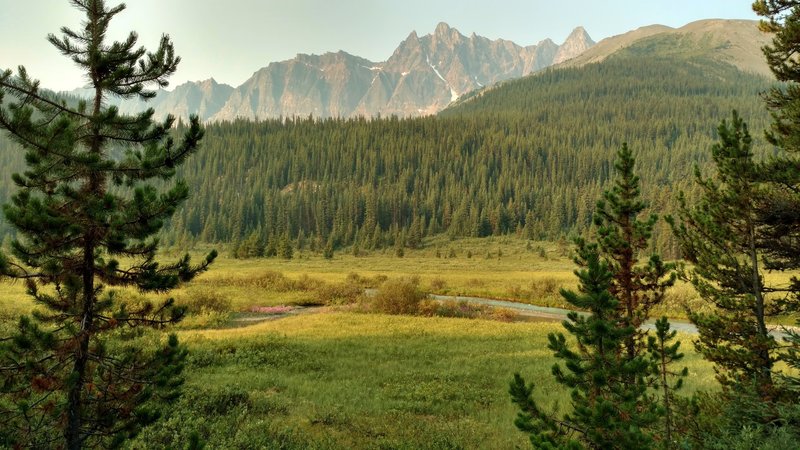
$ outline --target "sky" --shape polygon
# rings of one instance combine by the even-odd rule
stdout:
[[[432,33],[438,22],[445,22],[467,36],[474,33],[493,39],[503,38],[521,45],[532,45],[548,37],[559,45],[576,26],[583,26],[595,41],[648,25],[657,24],[679,27],[696,20],[712,18],[737,19],[758,19],[750,9],[750,0],[376,0],[128,0],[126,9],[113,20],[110,32],[112,38],[122,39],[133,29],[139,34],[141,45],[154,50],[162,34],[168,33],[182,62],[171,81],[172,88],[184,82],[212,78],[237,87],[256,71],[272,62],[289,59],[300,53],[321,53],[341,50],[378,62],[388,59],[396,47],[412,30],[421,35]],[[0,0],[0,69],[13,69],[23,64],[32,77],[41,80],[41,86],[55,90],[68,90],[82,86],[84,82],[78,69],[46,41],[47,33],[58,33],[62,26],[79,29],[82,17],[66,0]],[[118,0],[107,0],[107,5],[118,4]]]

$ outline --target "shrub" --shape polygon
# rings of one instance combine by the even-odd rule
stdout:
[[[213,312],[226,313],[231,311],[232,306],[230,300],[215,292],[192,290],[186,295],[178,299],[177,304],[185,307],[188,314],[200,314],[206,312]]]
[[[302,291],[306,292],[315,290],[323,283],[319,280],[304,274],[296,280],[292,280],[281,273],[276,271],[266,271],[259,274],[247,277],[222,280],[223,283],[241,287],[255,287],[275,292],[279,292]]]
[[[372,300],[372,309],[376,312],[391,314],[417,314],[420,302],[426,298],[427,294],[420,290],[419,285],[419,280],[416,278],[399,278],[401,279],[389,280],[379,287],[376,294]]]
[[[531,299],[534,300],[545,297],[549,297],[558,295],[560,287],[559,283],[555,279],[549,278],[545,278],[531,281],[530,286]]]
[[[484,305],[472,304],[465,301],[446,300],[444,301],[432,301],[426,302],[424,309],[430,315],[434,315],[442,317],[465,318],[478,318],[488,315],[490,308]]]
[[[361,297],[363,295],[364,289],[360,284],[344,282],[345,283],[325,284],[320,286],[317,290],[317,298],[324,304],[330,305],[335,304],[351,304],[357,302]]]
[[[447,288],[447,284],[445,280],[439,277],[434,277],[430,282],[430,289],[433,291],[442,291]]]
[[[214,328],[221,327],[228,323],[230,319],[230,314],[231,313],[211,310],[203,310],[197,313],[187,315],[177,327],[181,329],[195,329]]]
[[[497,320],[505,322],[512,322],[518,318],[518,314],[512,310],[503,308],[493,308],[485,305],[470,303],[466,301],[447,300],[443,301],[431,300],[422,300],[418,307],[418,313],[424,316],[433,317],[431,316],[458,318]]]
[[[505,308],[493,308],[490,314],[491,319],[503,322],[513,322],[519,319],[519,314],[515,311],[511,309]]]

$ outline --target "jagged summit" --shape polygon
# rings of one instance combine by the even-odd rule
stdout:
[[[449,34],[452,28],[445,22],[439,22],[436,27],[433,33],[437,35],[442,34]]]
[[[574,29],[559,48],[554,58],[553,64],[557,64],[576,57],[595,45],[595,43],[583,27],[579,26]]]
[[[431,34],[421,35],[412,30],[385,62],[374,62],[340,50],[319,55],[299,53],[292,59],[269,63],[236,88],[220,84],[212,79],[184,84],[171,91],[163,91],[149,104],[130,103],[124,106],[131,112],[151,105],[156,111],[156,116],[198,114],[204,121],[221,121],[239,118],[258,119],[295,116],[338,117],[388,115],[413,116],[434,114],[471,91],[505,80],[520,77],[552,65],[557,57],[572,57],[593,43],[582,27],[577,28],[562,46],[555,45],[550,39],[525,47],[503,39],[492,40],[474,33],[466,36],[445,22],[439,22]]]

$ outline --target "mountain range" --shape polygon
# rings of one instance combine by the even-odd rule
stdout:
[[[415,31],[409,34],[386,61],[374,62],[342,51],[320,55],[299,54],[293,59],[272,63],[256,72],[240,86],[236,88],[210,80],[183,83],[171,91],[161,90],[155,99],[146,103],[136,100],[110,99],[124,113],[135,113],[152,106],[158,119],[172,113],[179,118],[196,113],[204,122],[230,121],[239,118],[258,120],[277,117],[312,116],[320,118],[394,115],[405,117],[435,114],[465,94],[501,81],[520,77],[576,57],[596,44],[582,27],[576,28],[560,47],[548,38],[532,46],[521,46],[504,39],[493,40],[474,34],[468,37],[445,23],[440,23],[433,33],[419,37]],[[82,96],[86,90],[78,89],[70,93]]]
[[[205,122],[231,121],[238,119],[261,120],[280,117],[342,118],[388,116],[411,117],[435,114],[450,106],[459,104],[504,82],[539,72],[549,67],[579,67],[632,51],[642,55],[695,54],[734,66],[743,72],[770,75],[760,50],[769,38],[758,30],[756,21],[710,19],[694,22],[680,28],[652,25],[601,40],[596,44],[582,27],[576,28],[560,46],[548,38],[532,46],[521,46],[504,39],[493,40],[474,34],[467,37],[445,23],[440,23],[431,34],[420,36],[412,31],[385,62],[374,62],[342,51],[320,55],[299,54],[293,59],[272,63],[260,69],[238,87],[218,83],[213,79],[182,84],[170,91],[163,90],[150,102],[110,99],[124,113],[136,113],[152,106],[158,119],[170,114],[182,118],[195,113]],[[81,95],[86,91],[79,89],[72,94]]]

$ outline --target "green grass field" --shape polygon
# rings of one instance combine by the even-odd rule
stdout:
[[[546,347],[546,333],[561,330],[560,324],[552,322],[526,323],[504,323],[495,321],[347,313],[322,313],[297,316],[230,330],[184,331],[180,336],[192,351],[186,393],[172,415],[139,438],[133,448],[149,448],[175,445],[186,441],[191,430],[199,433],[211,448],[356,448],[479,448],[494,449],[526,447],[527,438],[513,427],[516,411],[507,394],[508,383],[516,370],[537,384],[539,397],[546,405],[567,404],[568,393],[556,385],[549,371],[555,360]],[[711,367],[689,350],[685,362],[690,369],[689,384],[684,392],[715,387]]]
[[[357,257],[341,251],[331,260],[302,252],[293,260],[268,259],[236,260],[222,256],[209,271],[187,286],[170,293],[181,303],[223,304],[219,311],[200,308],[178,328],[180,337],[190,350],[185,394],[166,417],[130,444],[132,448],[182,448],[194,432],[214,448],[527,448],[527,438],[512,425],[516,410],[507,393],[508,383],[517,371],[536,384],[539,400],[552,407],[568,405],[568,393],[555,384],[550,371],[555,360],[546,346],[547,333],[563,330],[559,322],[508,322],[432,317],[396,316],[362,313],[335,306],[314,313],[300,314],[243,327],[231,327],[230,315],[262,306],[320,304],[326,287],[357,285],[356,293],[387,278],[418,277],[421,288],[430,292],[507,299],[549,306],[566,306],[558,293],[560,287],[575,287],[574,267],[564,248],[551,243],[528,243],[510,237],[452,241],[444,239],[428,242],[425,249],[408,251],[402,259],[389,250]],[[690,373],[684,392],[716,388],[712,368],[693,351],[690,336],[681,335]],[[24,294],[23,284],[0,283],[0,302],[4,326],[34,306]],[[680,318],[683,302],[700,302],[688,285],[674,287],[663,311]]]

